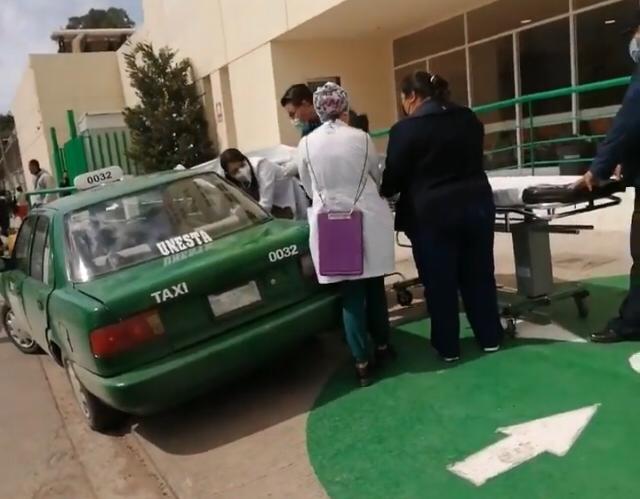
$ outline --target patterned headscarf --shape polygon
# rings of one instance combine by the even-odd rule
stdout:
[[[316,90],[313,99],[314,107],[318,116],[323,123],[335,119],[349,110],[349,101],[347,92],[340,86],[333,82],[329,82]]]

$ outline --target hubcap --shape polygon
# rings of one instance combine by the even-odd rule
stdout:
[[[22,348],[26,349],[30,349],[35,345],[35,341],[31,337],[31,336],[17,328],[15,322],[15,316],[12,310],[9,310],[7,313],[5,322],[7,334]]]
[[[86,395],[83,390],[79,380],[70,362],[68,362],[66,366],[67,371],[74,394],[75,397],[83,413],[88,420],[90,417],[90,413],[87,399]]]

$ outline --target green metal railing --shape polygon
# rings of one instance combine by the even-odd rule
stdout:
[[[73,194],[78,190],[74,187],[67,187],[65,188],[48,189],[46,190],[32,191],[25,193],[25,195],[30,206],[32,206],[32,201],[33,197],[40,196],[45,197],[50,194],[54,194],[60,196],[64,194]]]
[[[121,166],[126,175],[135,175],[140,172],[134,162],[130,160],[128,152],[129,148],[129,138],[127,132],[123,130],[115,132],[104,132],[100,133],[92,132],[79,135],[76,126],[74,113],[70,110],[66,112],[70,139],[60,147],[55,128],[50,129],[53,152],[53,163],[55,167],[55,175],[59,184],[65,172],[72,183],[77,176],[91,171],[116,165]]]
[[[579,124],[588,118],[582,118],[578,103],[572,103],[572,111],[560,113],[563,117],[557,121],[546,119],[549,115],[535,115],[534,104],[537,102],[618,88],[629,84],[631,77],[622,77],[614,79],[537,93],[475,107],[474,111],[480,116],[509,108],[519,108],[516,114],[515,127],[503,130],[503,132],[513,132],[517,138],[511,145],[494,148],[485,151],[485,156],[490,156],[502,153],[514,153],[517,158],[516,164],[501,167],[500,169],[510,169],[526,167],[533,170],[537,167],[586,164],[591,161],[593,157],[562,158],[547,160],[536,159],[536,150],[542,146],[554,146],[568,144],[575,142],[594,143],[605,137],[601,134],[584,134],[576,133],[570,137],[564,136],[542,140],[536,140],[536,129],[543,126],[564,125],[571,125],[574,132],[578,132]],[[388,136],[389,128],[371,132],[372,138],[383,138]],[[607,118],[612,117],[612,113],[608,112],[600,116],[591,115],[588,119]],[[525,152],[529,156],[525,162]],[[545,119],[542,125],[540,119]]]

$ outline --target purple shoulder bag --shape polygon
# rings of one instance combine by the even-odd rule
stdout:
[[[307,161],[323,205],[323,210],[317,216],[319,251],[318,273],[322,276],[328,277],[351,276],[361,276],[364,272],[363,213],[355,208],[364,192],[368,176],[366,171],[368,158],[368,137],[365,137],[366,143],[366,151],[363,169],[353,205],[350,211],[331,211],[322,196],[320,184],[311,164],[308,146],[308,138],[306,139]]]

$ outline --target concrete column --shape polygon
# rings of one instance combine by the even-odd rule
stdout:
[[[279,104],[277,98],[271,49],[268,43],[229,64],[229,77],[232,103],[238,147],[244,151],[248,151],[273,146],[280,143],[280,133],[278,123]]]
[[[83,51],[83,46],[85,38],[85,34],[81,34],[73,38],[71,45],[72,47],[72,53],[82,53]]]
[[[211,75],[210,81],[214,107],[213,118],[217,135],[217,142],[220,152],[230,147],[237,147],[237,139],[235,121],[230,82],[229,71],[228,67],[223,67]]]

